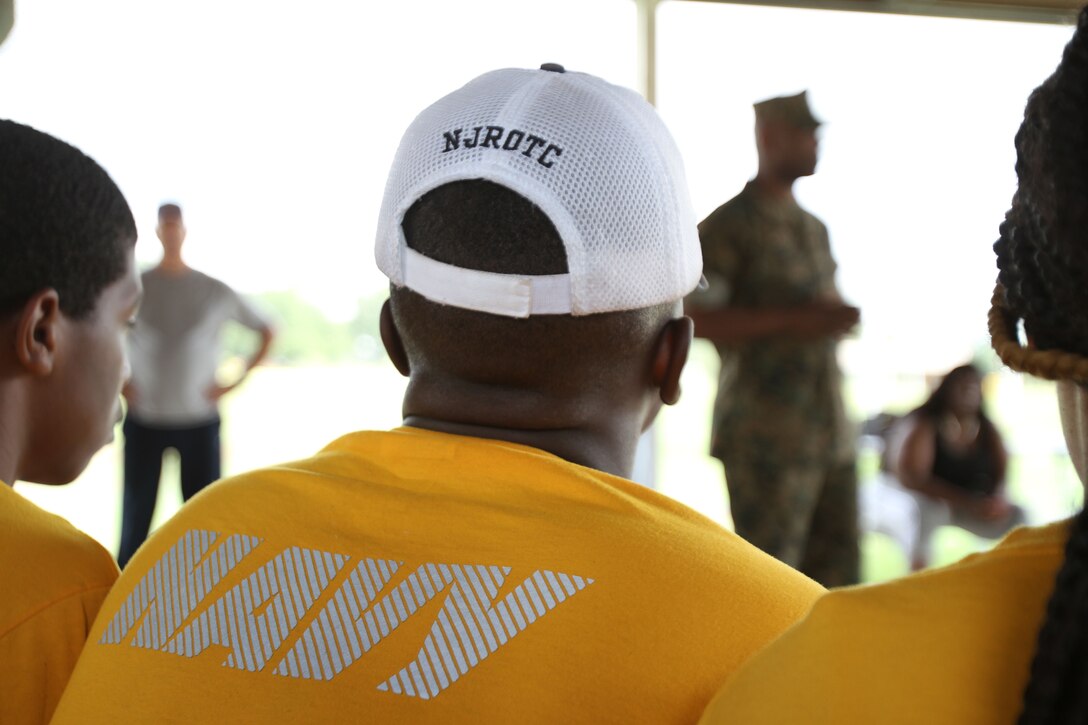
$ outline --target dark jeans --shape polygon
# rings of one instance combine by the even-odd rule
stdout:
[[[161,473],[162,459],[166,450],[172,448],[178,452],[181,464],[181,485],[183,500],[187,500],[206,486],[220,477],[220,421],[218,417],[210,422],[190,427],[166,427],[147,425],[129,416],[124,423],[124,481],[122,531],[118,562],[123,567],[147,537],[154,511]]]

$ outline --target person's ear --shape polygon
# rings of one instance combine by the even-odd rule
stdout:
[[[659,390],[661,401],[667,405],[673,405],[681,398],[680,377],[687,360],[694,333],[694,323],[690,317],[684,316],[669,321],[660,334],[654,349],[652,376],[653,383]]]
[[[380,335],[387,354],[395,367],[405,377],[410,376],[410,367],[408,357],[399,333],[396,327],[391,310],[391,300],[387,298],[382,307],[380,313]]]
[[[19,363],[30,373],[39,376],[45,376],[52,372],[55,362],[61,315],[58,293],[51,287],[34,294],[24,305],[17,322],[15,341],[15,356]]]

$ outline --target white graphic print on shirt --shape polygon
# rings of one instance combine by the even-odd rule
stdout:
[[[404,577],[405,562],[388,559],[360,558],[294,546],[283,551],[227,591],[213,598],[217,585],[262,543],[258,537],[189,529],[142,578],[113,617],[99,641],[99,645],[129,645],[192,658],[214,645],[229,649],[223,666],[299,679],[327,681],[339,675],[426,604],[448,589],[447,595],[416,657],[377,686],[380,691],[424,699],[435,697],[539,619],[593,583],[593,579],[539,568],[496,602],[512,570],[506,566],[423,562]],[[402,580],[385,594],[386,586],[400,574]],[[322,598],[324,605],[311,612]]]

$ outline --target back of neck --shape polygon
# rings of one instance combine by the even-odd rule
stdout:
[[[539,395],[518,394],[497,387],[490,389],[480,385],[448,384],[438,387],[412,379],[409,384],[404,403],[404,425],[440,432],[511,442],[538,448],[571,462],[622,477],[630,477],[643,416],[637,414],[625,415],[607,400],[590,400],[568,401],[557,398],[553,403],[543,405]],[[595,410],[611,410],[610,416],[592,415]]]

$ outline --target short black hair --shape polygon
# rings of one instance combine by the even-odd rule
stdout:
[[[132,212],[118,187],[100,165],[76,148],[49,135],[13,121],[0,119],[0,260],[0,314],[7,314],[21,307],[34,294],[50,287],[57,291],[62,312],[75,319],[86,317],[94,310],[101,292],[125,273],[127,253],[136,240],[137,232]]]
[[[168,202],[160,205],[158,212],[158,217],[160,220],[165,217],[176,218],[182,218],[182,212],[181,207],[176,203]]]
[[[425,194],[413,204],[405,214],[403,225],[406,240],[412,249],[430,258],[459,267],[497,273],[536,275],[562,274],[568,272],[565,247],[553,223],[541,209],[524,197],[501,185],[487,180],[474,179],[447,183]]]

